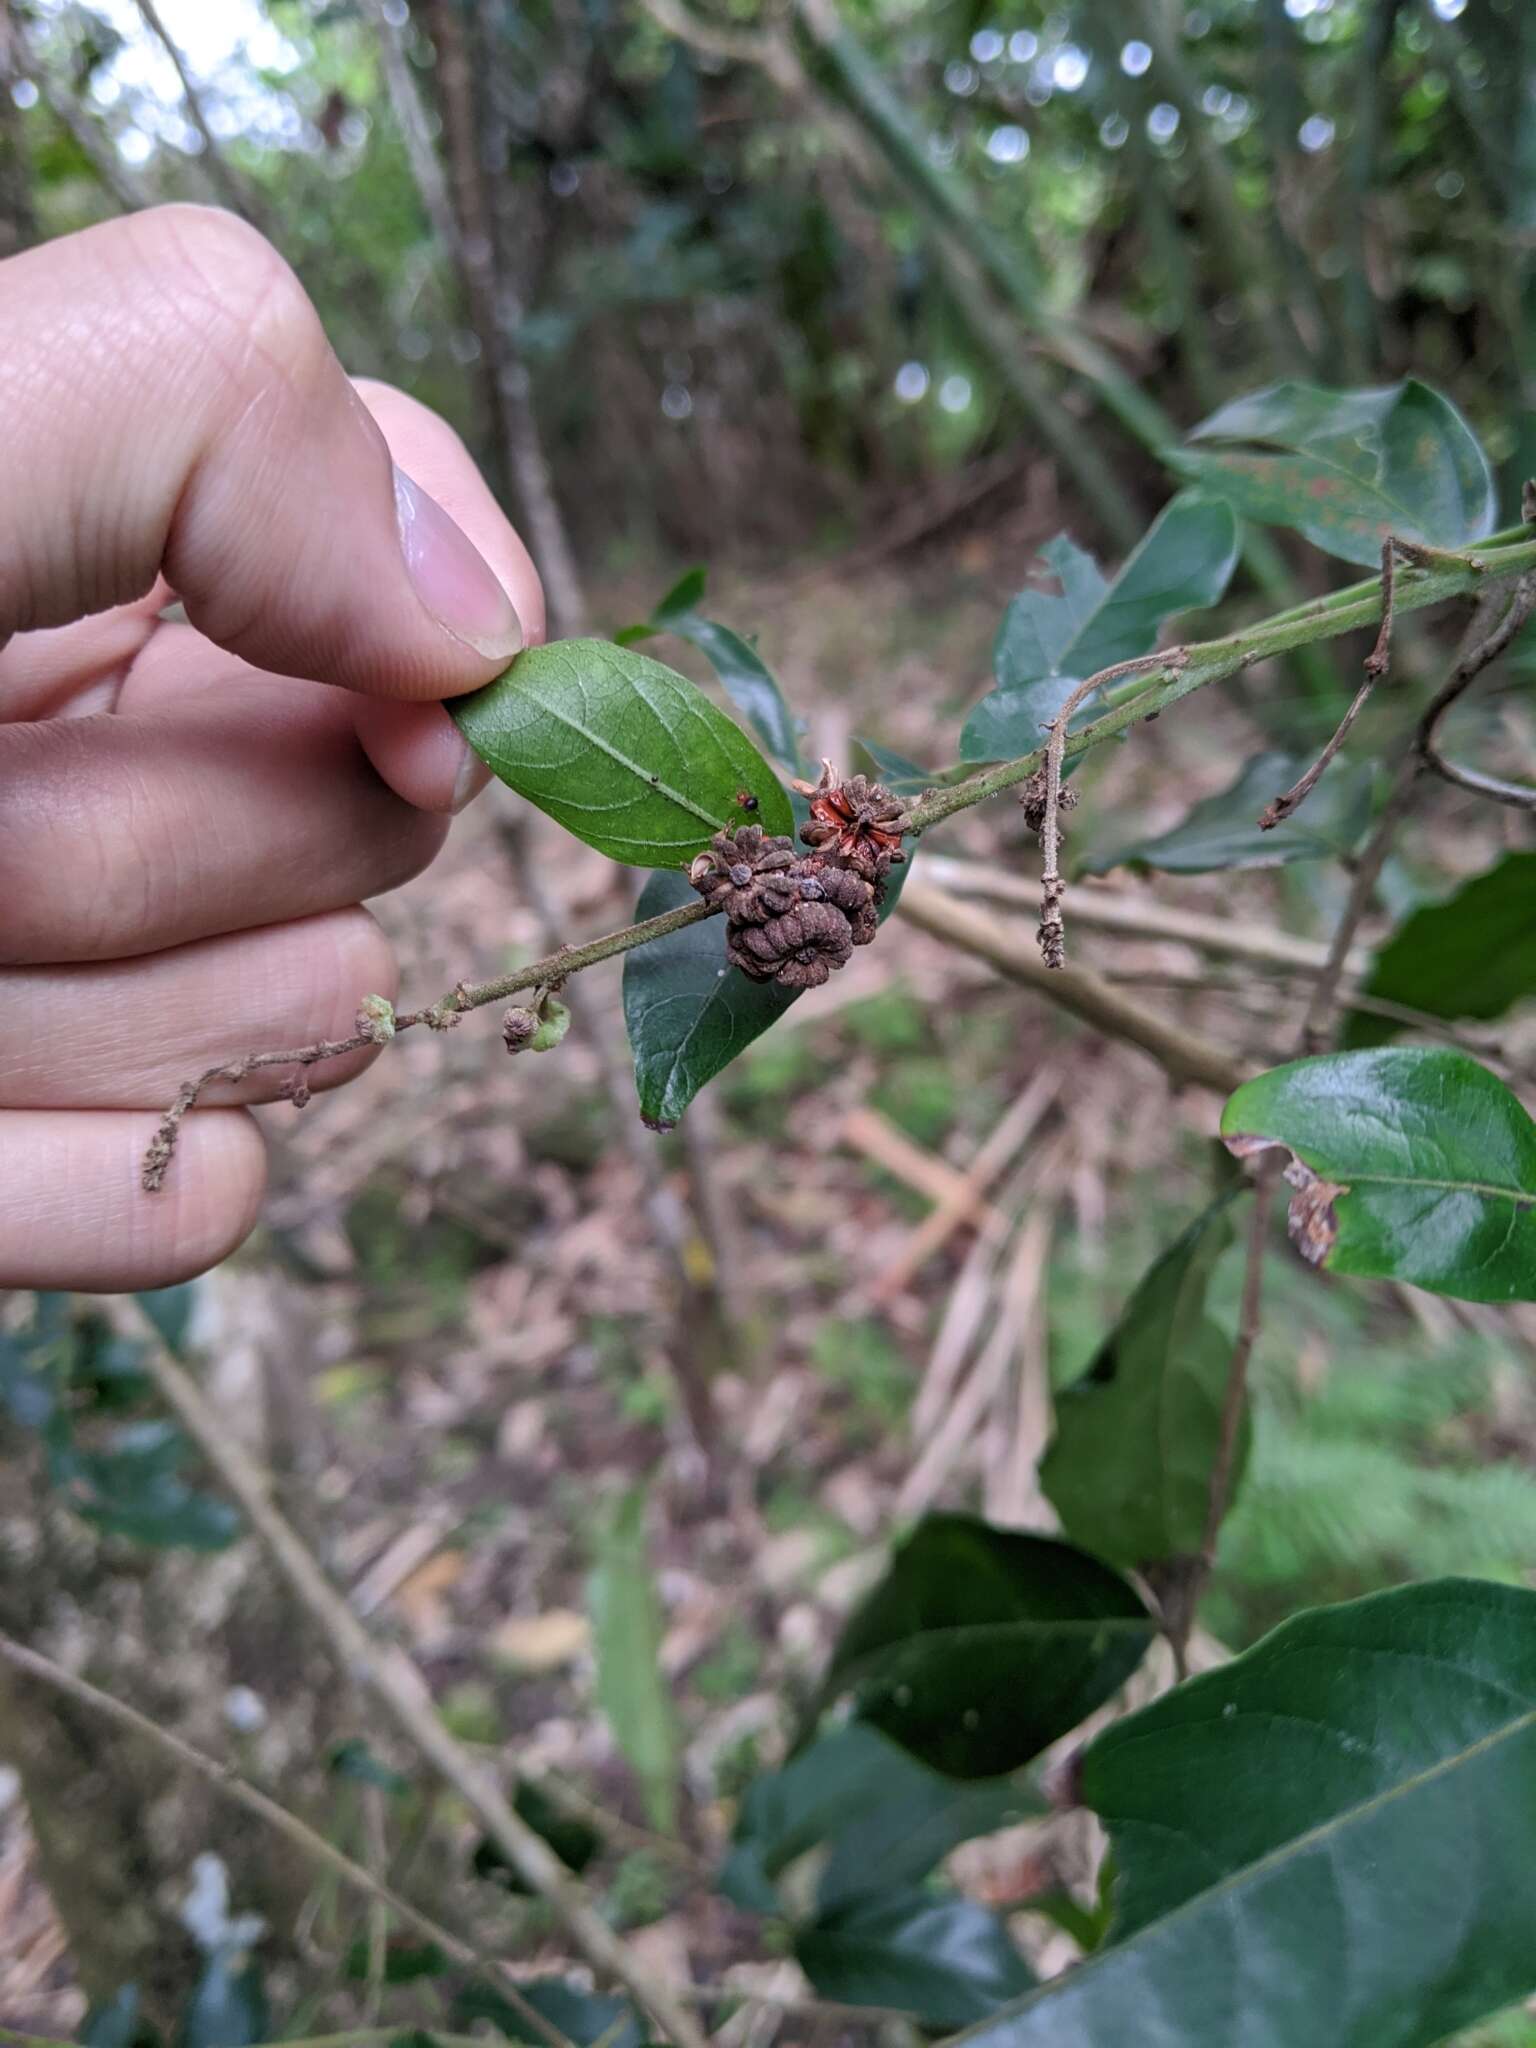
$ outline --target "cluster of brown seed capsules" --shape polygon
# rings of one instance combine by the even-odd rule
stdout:
[[[904,806],[890,791],[859,774],[845,780],[825,761],[818,783],[794,785],[810,799],[810,816],[799,835],[809,851],[798,855],[790,838],[768,834],[753,823],[720,833],[690,867],[691,885],[727,918],[727,959],[751,979],[797,991],[819,986],[848,961],[854,947],[869,944],[878,928],[878,913],[890,867],[905,861],[900,842],[909,826]]]

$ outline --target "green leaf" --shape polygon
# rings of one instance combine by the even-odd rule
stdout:
[[[188,1331],[196,1298],[196,1282],[188,1282],[163,1289],[139,1292],[135,1297],[136,1302],[149,1318],[168,1349],[178,1357],[184,1356]]]
[[[897,1550],[886,1575],[851,1618],[834,1652],[821,1697],[824,1705],[851,1691],[857,1713],[933,1768],[961,1778],[996,1776],[1028,1761],[1113,1694],[1137,1666],[1156,1629],[1136,1592],[1113,1570],[1064,1542],[997,1529],[967,1515],[930,1514]]]
[[[1082,1763],[1082,1797],[1107,1825],[1119,1874],[1113,1942],[1065,1976],[961,2037],[975,2048],[1097,2048],[1114,2041],[1154,2048],[1280,2048],[1315,2040],[1333,2048],[1423,2048],[1536,1986],[1530,1931],[1536,1920],[1536,1593],[1487,1583],[1448,1579],[1299,1614],[1251,1650],[1115,1724],[1091,1744]]]
[[[883,745],[860,737],[853,742],[868,762],[867,772],[872,772],[877,779],[895,795],[918,795],[932,787],[935,781],[933,773]]]
[[[786,1013],[796,999],[795,992],[751,981],[726,963],[724,920],[716,916],[626,954],[623,973],[623,1005],[642,1118],[654,1128],[669,1128],[677,1122],[700,1089]],[[636,908],[641,921],[696,899],[685,875],[657,874],[647,883]]]
[[[919,1882],[960,1843],[1023,1819],[1043,1809],[1034,1793],[1006,1778],[959,1782],[928,1769],[866,1723],[855,1721],[818,1739],[779,1768],[755,1778],[743,1798],[719,1889],[744,1909],[772,1914],[782,1909],[773,1882],[800,1857],[815,1849],[828,1849],[817,1892],[820,1909],[833,1912],[868,1894]]]
[[[403,1796],[410,1788],[408,1779],[383,1761],[361,1737],[344,1738],[333,1746],[327,1758],[327,1768],[334,1776],[373,1787],[396,1796]]]
[[[698,648],[712,664],[729,698],[746,717],[772,755],[797,775],[802,765],[797,727],[777,682],[753,647],[729,628],[703,617],[696,608],[705,594],[706,572],[699,567],[687,573],[657,606],[649,621],[626,629],[616,637],[623,646],[659,633],[672,633]]]
[[[1536,1299],[1536,1127],[1510,1090],[1466,1054],[1442,1049],[1386,1048],[1305,1059],[1265,1072],[1236,1090],[1222,1111],[1222,1136],[1238,1156],[1253,1156],[1267,1143],[1291,1151],[1291,1237],[1310,1262],[1340,1273],[1407,1281],[1461,1299],[1497,1302]]]
[[[569,640],[525,650],[498,679],[479,692],[454,700],[449,708],[470,744],[499,778],[585,842],[618,861],[653,868],[675,867],[703,849],[716,831],[743,819],[742,796],[757,800],[753,819],[774,834],[793,829],[789,801],[769,766],[744,734],[686,678],[641,654],[599,640]]]
[[[1536,852],[1509,853],[1494,868],[1468,882],[1445,903],[1420,907],[1406,919],[1377,956],[1363,993],[1444,1018],[1492,1019],[1536,992]],[[1399,1022],[1357,1011],[1348,1018],[1345,1041],[1351,1048],[1382,1044],[1404,1027]]]
[[[597,1563],[588,1584],[597,1667],[597,1697],[619,1747],[639,1779],[651,1824],[661,1832],[674,1833],[677,1825],[678,1739],[671,1697],[659,1667],[662,1618],[645,1546],[646,1491],[638,1486],[625,1492],[600,1532]]]
[[[1131,840],[1107,852],[1087,854],[1077,865],[1080,873],[1102,874],[1122,864],[1177,873],[1198,873],[1224,869],[1274,867],[1317,858],[1335,858],[1353,851],[1370,822],[1372,771],[1367,763],[1352,767],[1339,764],[1324,774],[1300,813],[1269,831],[1260,831],[1257,820],[1267,803],[1294,784],[1310,764],[1311,757],[1266,750],[1246,763],[1234,784],[1195,805],[1180,823],[1153,837]]]
[[[1126,1566],[1140,1567],[1201,1550],[1234,1340],[1207,1314],[1207,1295],[1213,1268],[1234,1237],[1229,1202],[1221,1202],[1199,1217],[1147,1272],[1085,1378],[1056,1396],[1056,1430],[1041,1467],[1041,1484],[1071,1538],[1099,1555]],[[1245,1416],[1233,1473],[1234,1493],[1248,1452],[1248,1428]]]
[[[1168,459],[1178,472],[1223,493],[1244,516],[1293,528],[1323,551],[1355,564],[1376,565],[1388,534],[1455,550],[1493,531],[1497,508],[1492,472],[1481,446],[1455,407],[1431,387],[1411,379],[1389,386],[1341,393],[1299,383],[1281,383],[1227,405],[1194,429],[1187,445]]]
[[[1035,1980],[998,1916],[970,1900],[913,1889],[893,1889],[822,1916],[795,1936],[794,1955],[820,1996],[840,2003],[890,2007],[913,2014],[931,2027],[965,2026],[1027,1990]]]
[[[1040,549],[1041,559],[1061,584],[1058,595],[1027,586],[1009,604],[994,650],[995,689],[975,706],[961,736],[960,758],[970,762],[1013,758],[1042,745],[1044,729],[1079,682],[1112,665],[1152,651],[1165,618],[1216,603],[1224,593],[1237,559],[1236,520],[1223,499],[1185,491],[1168,504],[1110,584],[1090,556],[1061,534]]]
[[[208,1551],[225,1548],[241,1533],[238,1511],[221,1499],[195,1491],[180,1477],[178,1468],[189,1448],[185,1436],[170,1422],[156,1421],[126,1425],[110,1438],[106,1449],[85,1451],[61,1445],[54,1478],[68,1488],[71,1504],[83,1519],[107,1533],[155,1547],[179,1547]]]
[[[644,2033],[631,2006],[622,1998],[575,1989],[559,1978],[531,1978],[519,1986],[522,1998],[578,2048],[642,2048]],[[510,2040],[544,2045],[544,2037],[505,1999],[485,1985],[468,1984],[453,2002],[454,2026],[467,2027],[482,2018],[490,2021]]]
[[[626,954],[623,975],[623,1005],[642,1119],[655,1129],[675,1126],[696,1093],[791,1008],[799,993],[749,980],[726,963],[724,919],[714,916]],[[657,874],[644,886],[635,914],[642,920],[696,899],[684,875]],[[882,924],[895,908],[912,862],[891,871],[879,915]]]
[[[586,1869],[603,1845],[599,1833],[584,1821],[567,1813],[532,1780],[519,1780],[513,1802],[515,1813],[539,1834],[572,1873],[579,1874]],[[471,1863],[475,1876],[495,1882],[512,1894],[527,1894],[530,1889],[495,1841],[486,1835],[476,1846]]]

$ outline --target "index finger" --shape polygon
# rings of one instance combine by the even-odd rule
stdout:
[[[17,630],[65,623],[142,595],[163,571],[201,633],[256,666],[385,697],[429,700],[474,689],[502,670],[526,637],[507,589],[449,513],[401,467],[340,367],[301,284],[267,242],[231,215],[171,206],[88,230],[0,263],[0,513],[0,643]]]

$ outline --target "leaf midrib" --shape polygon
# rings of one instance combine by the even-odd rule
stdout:
[[[653,779],[651,771],[641,766],[599,735],[560,709],[541,695],[537,700],[545,714],[574,732],[637,778],[649,794],[662,796],[716,830],[722,829],[725,821],[705,809],[658,777]]]
[[[1419,1790],[1513,1738],[1536,1728],[1536,1708],[1529,1708],[1518,1717],[1463,1748],[1287,1840],[1138,1929],[1124,1942],[1102,1950],[1074,1969],[1070,1981],[1076,1984],[1106,1963],[1132,1952],[1143,1940],[1220,1901],[1287,1860],[1331,1839],[1344,1829]],[[1042,2004],[1061,1983],[1049,1984],[952,2039],[949,2048],[974,2038],[982,2038],[1010,2018],[1024,2014],[1032,2004]]]

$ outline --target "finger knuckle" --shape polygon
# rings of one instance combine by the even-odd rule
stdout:
[[[153,269],[169,303],[192,325],[195,339],[237,389],[275,369],[288,380],[301,381],[327,361],[329,350],[320,320],[300,281],[272,243],[236,215],[211,208],[178,205],[161,208],[142,218],[141,260]]]

